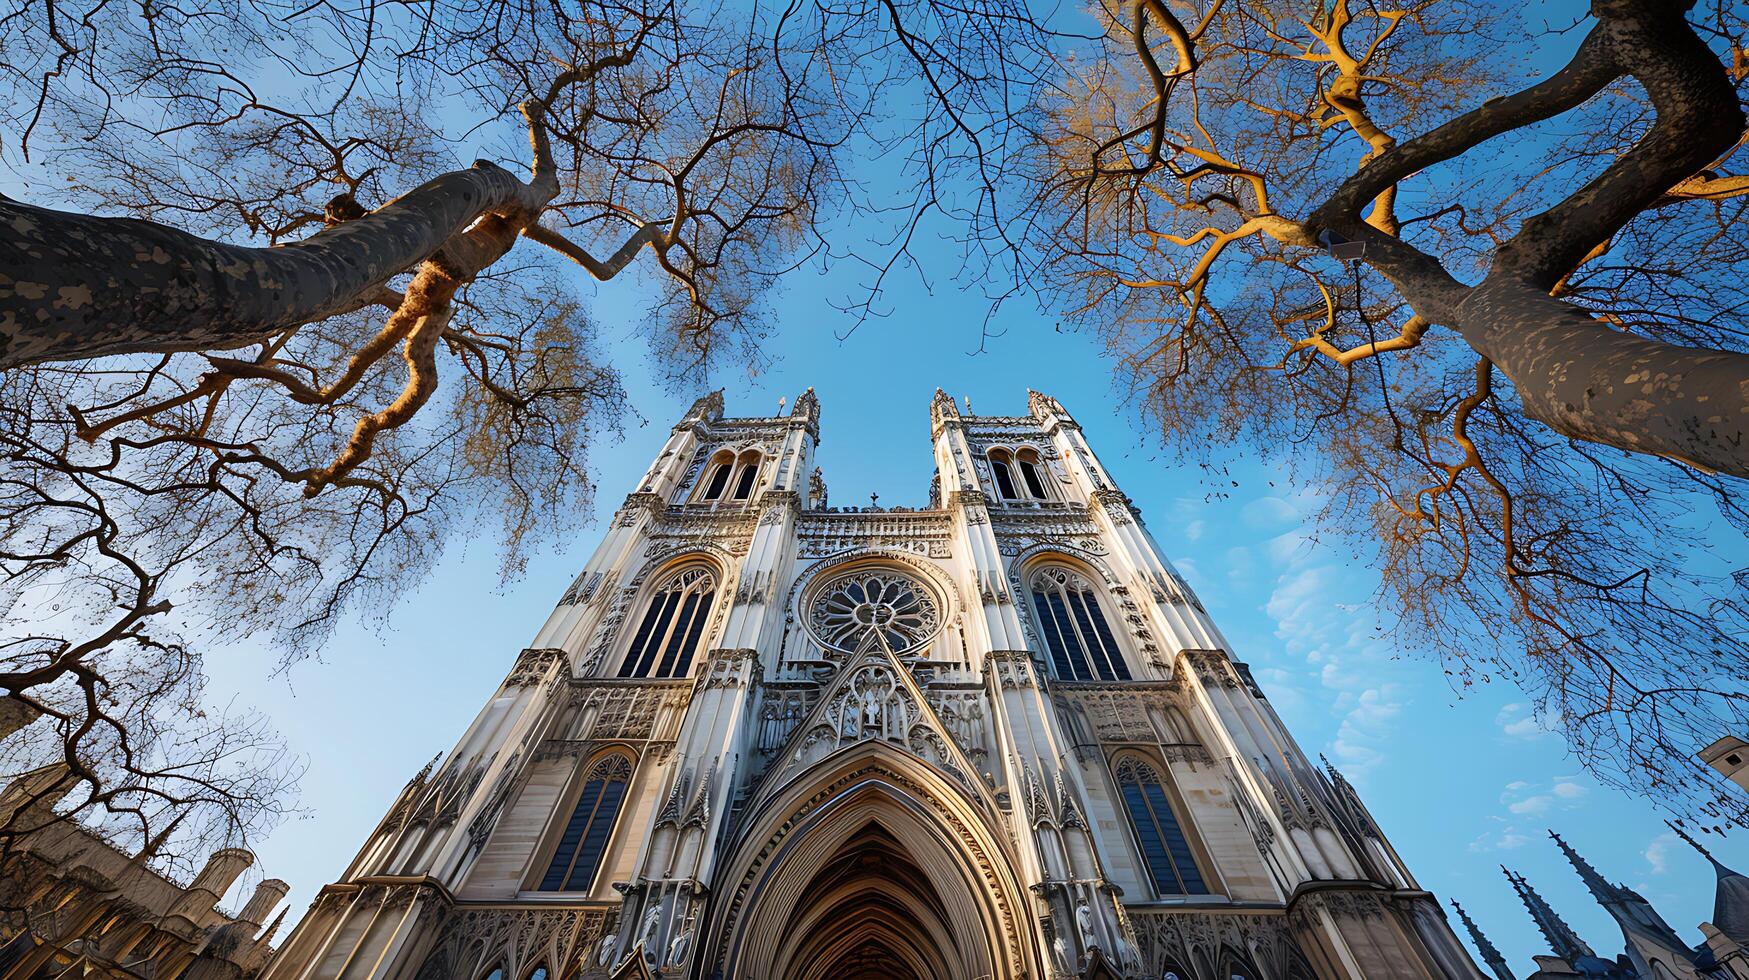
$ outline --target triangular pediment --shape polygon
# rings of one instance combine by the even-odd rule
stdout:
[[[653,973],[648,965],[643,943],[639,942],[621,963],[610,974],[612,980],[654,980],[657,975]]]
[[[864,646],[838,671],[801,723],[796,726],[749,798],[746,810],[751,811],[765,797],[787,783],[792,777],[834,754],[870,740],[880,740],[938,767],[964,786],[974,797],[988,801],[987,788],[979,784],[974,766],[951,736],[908,668],[884,646]]]

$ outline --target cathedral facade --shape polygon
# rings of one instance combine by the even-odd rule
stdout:
[[[701,399],[674,428],[582,571],[452,751],[413,779],[337,883],[325,887],[263,974],[270,979],[524,980],[654,976],[709,980],[1041,980],[1071,977],[1276,980],[1480,977],[1431,894],[1420,888],[1348,782],[1306,757],[1059,402],[1030,392],[1026,416],[975,416],[938,391],[929,412],[936,472],[928,507],[832,507],[815,461],[821,410],[811,389],[779,417],[725,418],[720,394]]]

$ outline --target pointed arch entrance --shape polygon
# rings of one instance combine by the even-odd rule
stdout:
[[[719,867],[704,976],[755,977],[770,980],[1020,980],[1042,976],[1023,891],[983,804],[932,765],[884,742],[870,740],[827,757],[750,809],[738,846]]]

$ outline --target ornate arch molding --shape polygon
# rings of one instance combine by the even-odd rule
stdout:
[[[691,559],[696,559],[711,567],[719,594],[732,594],[734,570],[738,567],[735,557],[723,547],[706,541],[686,541],[655,552],[642,563],[634,575],[619,588],[608,610],[594,630],[594,638],[573,671],[573,676],[582,677],[592,674],[604,661],[610,662],[624,654],[623,627],[627,618],[646,601],[652,588],[660,582],[664,573]],[[725,601],[717,601],[706,629],[705,640],[716,636],[731,604]]]
[[[727,583],[733,570],[737,567],[735,558],[729,551],[718,545],[708,542],[697,541],[678,544],[660,551],[648,558],[626,584],[626,589],[642,589],[651,579],[689,559],[698,558],[711,565],[720,587]]]
[[[1081,564],[1096,573],[1106,588],[1123,584],[1103,559],[1084,550],[1061,542],[1045,542],[1026,547],[1010,559],[1011,574],[1023,579],[1035,570],[1038,565],[1048,563],[1052,557],[1067,559],[1068,564]]]
[[[1008,567],[1008,579],[1023,631],[1036,661],[1044,663],[1042,656],[1046,650],[1034,620],[1033,604],[1025,598],[1031,593],[1026,580],[1041,566],[1053,561],[1073,567],[1078,565],[1090,573],[1089,577],[1098,579],[1098,585],[1114,598],[1121,583],[1106,562],[1098,556],[1059,541],[1049,541],[1029,546],[1011,558]]]
[[[794,965],[782,961],[797,910],[794,901],[847,844],[874,824],[893,838],[928,875],[955,934],[967,940],[955,952],[966,976],[988,976],[997,980],[1034,980],[1045,976],[1031,923],[1029,905],[1003,837],[984,820],[962,790],[928,764],[875,740],[826,758],[750,811],[738,836],[742,843],[722,861],[711,893],[716,897],[704,946],[712,960],[704,966],[725,975],[787,980]],[[769,954],[779,961],[761,962]]]

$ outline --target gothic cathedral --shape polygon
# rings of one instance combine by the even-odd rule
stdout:
[[[264,974],[268,980],[560,980],[648,976],[710,980],[1006,980],[1144,976],[1155,980],[1480,979],[1432,895],[1421,889],[1343,776],[1311,764],[1057,400],[1030,392],[1026,416],[974,416],[938,391],[930,411],[936,473],[928,507],[832,507],[813,455],[820,438],[820,407],[811,389],[778,418],[725,418],[720,394],[701,399],[678,424],[585,567],[449,755],[414,778],[336,884],[326,886]]]

